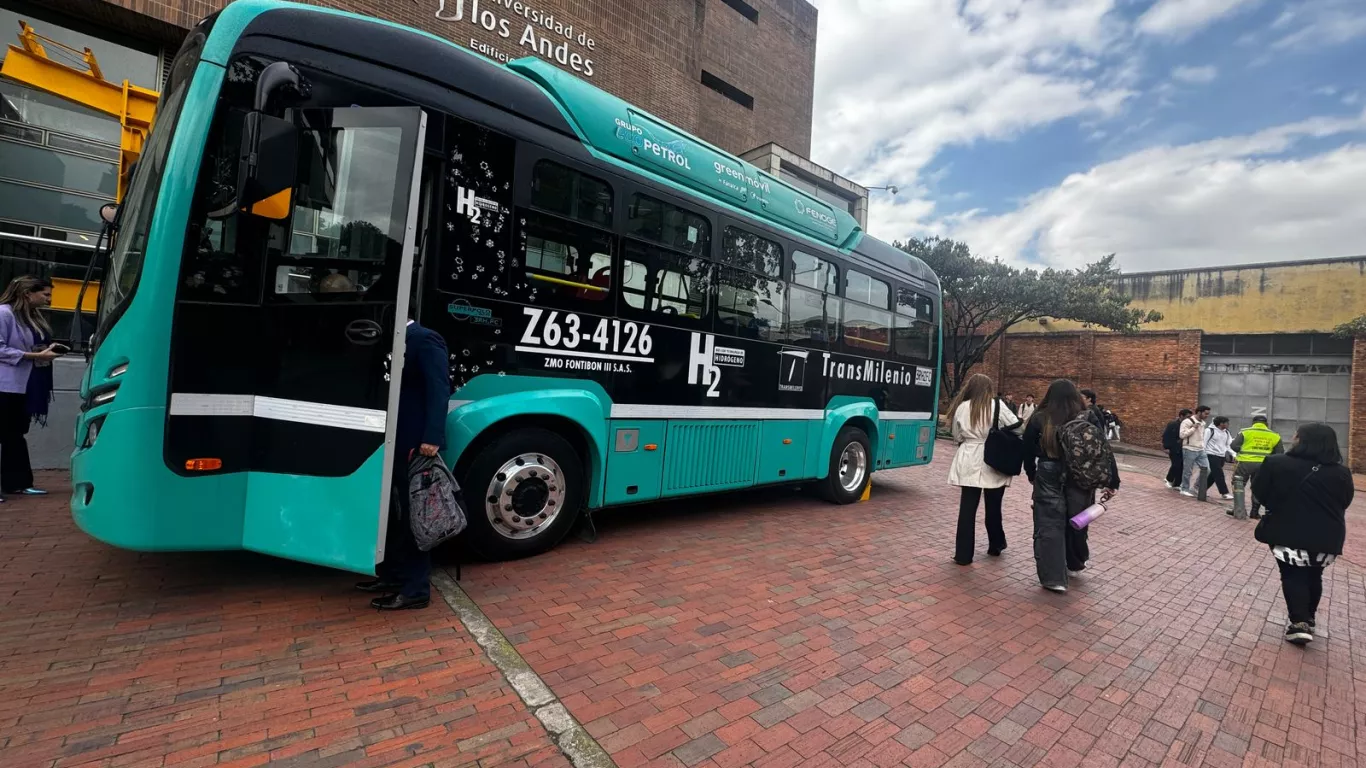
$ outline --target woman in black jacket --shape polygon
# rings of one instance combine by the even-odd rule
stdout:
[[[1069,573],[1082,572],[1089,557],[1087,531],[1073,529],[1068,522],[1071,518],[1095,502],[1095,491],[1081,489],[1067,482],[1066,466],[1058,433],[1062,426],[1087,410],[1080,391],[1073,382],[1060,378],[1050,385],[1042,402],[1024,431],[1024,470],[1033,487],[1034,547],[1037,573],[1042,586],[1054,592],[1066,593]],[[1104,492],[1107,501],[1119,487],[1118,467],[1111,465],[1111,487]]]
[[[1345,513],[1355,494],[1350,471],[1343,465],[1335,431],[1327,425],[1316,423],[1301,426],[1294,437],[1292,446],[1285,454],[1268,456],[1252,482],[1252,493],[1267,507],[1267,513],[1256,529],[1255,539],[1270,546],[1277,561],[1289,617],[1286,640],[1301,646],[1312,641],[1317,608],[1321,598],[1323,570],[1342,552],[1346,532]]]

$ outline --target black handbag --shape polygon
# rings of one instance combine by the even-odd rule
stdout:
[[[1022,437],[1011,429],[1004,429],[999,426],[999,413],[1001,405],[998,397],[995,401],[991,427],[984,444],[983,461],[990,467],[1000,473],[1009,477],[1018,476],[1022,470],[1024,454],[1024,446]]]

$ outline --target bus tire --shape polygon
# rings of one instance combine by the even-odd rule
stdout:
[[[841,429],[832,445],[828,475],[820,484],[821,495],[827,500],[839,504],[850,504],[859,500],[869,480],[872,465],[870,443],[867,434],[857,426],[847,425]]]
[[[468,503],[468,540],[475,553],[488,560],[508,560],[541,554],[557,545],[571,529],[583,506],[586,488],[581,461],[570,443],[558,433],[538,428],[520,428],[496,438],[482,448],[470,463],[462,479],[463,494]]]

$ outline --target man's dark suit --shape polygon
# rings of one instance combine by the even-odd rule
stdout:
[[[400,504],[401,516],[389,521],[385,559],[379,566],[379,576],[382,580],[402,583],[401,595],[410,598],[427,598],[430,592],[430,556],[416,547],[408,521],[408,466],[410,456],[415,456],[420,445],[427,444],[445,448],[445,426],[450,390],[447,347],[441,335],[409,320],[406,335],[406,346],[397,418],[393,475],[393,485]]]

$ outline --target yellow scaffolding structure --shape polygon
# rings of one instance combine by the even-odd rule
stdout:
[[[120,160],[116,200],[121,202],[134,164],[140,154],[153,122],[159,93],[133,84],[126,80],[120,85],[105,80],[93,52],[88,48],[79,50],[40,35],[26,21],[20,21],[20,46],[10,45],[0,71],[2,76],[73,102],[118,119],[121,125]],[[47,46],[81,64],[84,68],[66,65],[48,57]]]

